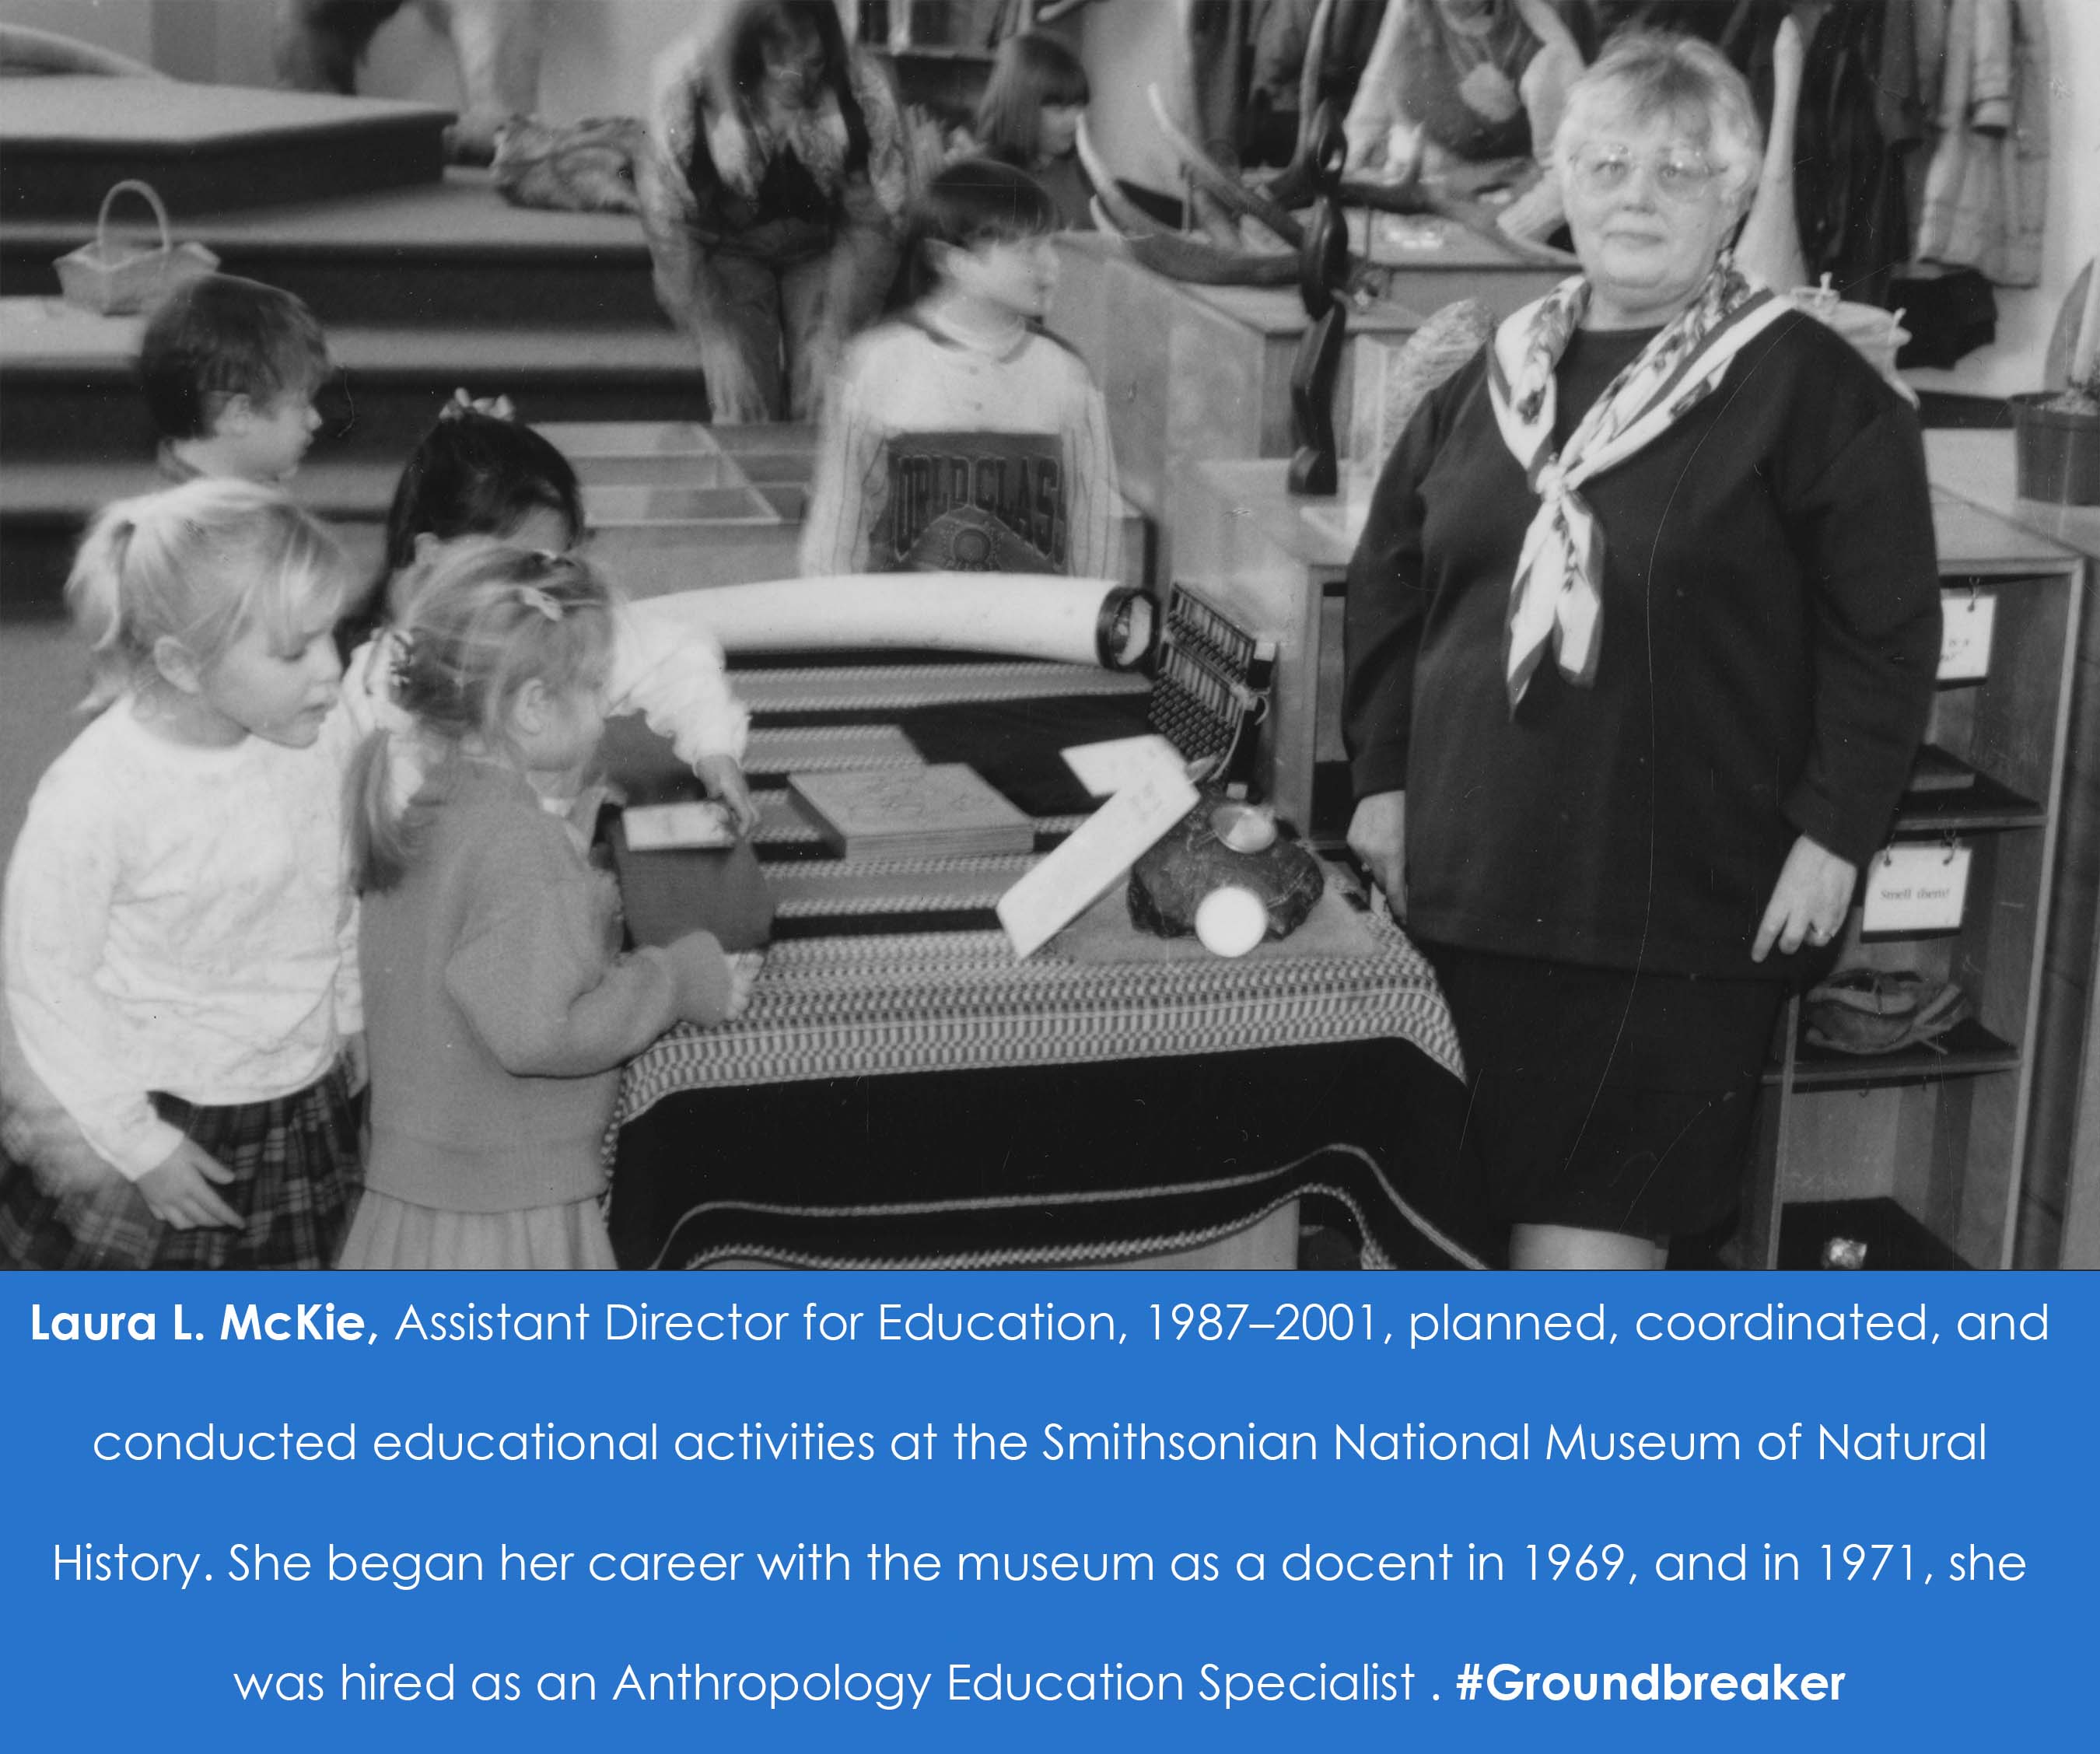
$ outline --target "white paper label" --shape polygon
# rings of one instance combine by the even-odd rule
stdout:
[[[733,845],[736,837],[725,807],[713,803],[692,802],[629,808],[622,814],[626,843],[633,852],[695,848],[721,849]]]
[[[1943,682],[1981,680],[1988,675],[1996,605],[1995,594],[1966,591],[1942,592],[1943,638],[1937,677]]]
[[[1867,875],[1862,930],[1867,935],[1955,930],[1962,921],[1973,849],[1961,844],[1918,843],[1889,846],[1874,856]]]
[[[1105,797],[1136,784],[1155,772],[1178,775],[1185,774],[1185,761],[1168,740],[1154,733],[1068,748],[1060,753],[1069,767],[1093,797]]]
[[[1026,957],[1083,911],[1197,804],[1200,793],[1184,775],[1154,768],[1133,785],[1118,792],[1063,843],[1031,869],[999,899],[995,910],[1019,957]]]

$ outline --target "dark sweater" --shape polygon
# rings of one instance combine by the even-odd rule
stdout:
[[[1702,974],[1786,976],[1783,957],[1753,965],[1747,951],[1788,850],[1799,833],[1862,865],[1883,839],[1930,705],[1941,636],[1930,500],[1916,417],[1841,338],[1807,316],[1782,320],[1745,349],[1718,390],[1646,448],[1580,488],[1604,532],[1603,645],[1594,687],[1573,687],[1545,659],[1513,716],[1505,691],[1503,650],[1510,581],[1537,500],[1498,434],[1480,355],[1427,400],[1388,460],[1348,575],[1344,719],[1357,795],[1406,792],[1410,930],[1463,948],[1605,966]],[[1648,337],[1580,333],[1570,345],[1558,378],[1557,444]]]

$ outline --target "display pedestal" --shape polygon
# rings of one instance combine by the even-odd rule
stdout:
[[[1061,276],[1051,326],[1084,358],[1105,399],[1121,486],[1128,500],[1155,521],[1165,519],[1171,483],[1187,465],[1208,458],[1289,457],[1294,447],[1290,378],[1308,320],[1298,289],[1198,286],[1167,279],[1130,261],[1114,239],[1069,232],[1057,236]],[[1351,335],[1403,338],[1418,328],[1427,310],[1388,301],[1350,314]],[[1353,345],[1344,351],[1335,387],[1335,406],[1345,426],[1353,391]],[[1162,566],[1168,565],[1167,538],[1180,532],[1168,519],[1162,526]]]
[[[1121,484],[1131,503],[1159,524],[1158,562],[1163,579],[1174,564],[1169,548],[1180,533],[1166,511],[1176,476],[1193,462],[1214,458],[1289,457],[1294,447],[1290,378],[1308,320],[1297,288],[1209,287],[1169,280],[1132,262],[1117,240],[1098,233],[1067,232],[1057,236],[1061,279],[1050,326],[1085,359],[1106,400]],[[1445,221],[1405,221],[1405,242],[1396,242],[1390,223],[1374,229],[1374,258],[1390,274],[1384,297],[1365,310],[1353,307],[1333,399],[1337,428],[1346,434],[1352,425],[1357,356],[1362,348],[1404,342],[1432,312],[1457,299],[1479,298],[1499,316],[1551,288],[1563,272],[1525,265]],[[1350,215],[1354,246],[1362,253],[1362,214]]]

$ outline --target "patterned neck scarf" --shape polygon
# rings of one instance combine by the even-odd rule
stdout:
[[[1750,284],[1723,258],[1685,311],[1661,330],[1602,393],[1559,453],[1551,447],[1556,409],[1555,369],[1590,304],[1590,285],[1578,275],[1503,320],[1489,349],[1490,400],[1502,435],[1541,502],[1525,536],[1512,584],[1505,634],[1505,674],[1512,714],[1550,643],[1562,674],[1577,687],[1594,684],[1600,642],[1604,537],[1578,487],[1647,446],[1714,390],[1740,349],[1793,307]]]

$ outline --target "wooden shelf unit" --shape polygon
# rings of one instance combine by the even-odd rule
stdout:
[[[1890,844],[1960,844],[1972,855],[1961,926],[1954,931],[1864,937],[1859,906],[1850,914],[1837,965],[1913,971],[1960,984],[1974,1005],[1973,1016],[1935,1045],[1884,1056],[1848,1056],[1807,1044],[1798,1000],[1787,1006],[1760,1116],[1758,1148],[1743,1238],[1750,1265],[1778,1265],[1781,1209],[1790,1202],[1891,1200],[1970,1267],[2012,1267],[2018,1260],[2042,991],[2042,950],[2049,929],[2085,575],[2077,554],[1948,496],[1935,496],[1935,519],[1943,590],[1990,594],[1996,603],[1989,673],[1979,680],[1943,683],[1936,695],[1926,741],[1977,775],[1965,787],[1906,794],[1890,836]]]
[[[2019,497],[2010,431],[1934,431],[1926,438],[1935,488],[2085,556],[2085,586],[2071,705],[2071,727],[2062,783],[2050,921],[2043,957],[2043,995],[2017,1265],[2100,1269],[2100,506],[2072,506]]]

